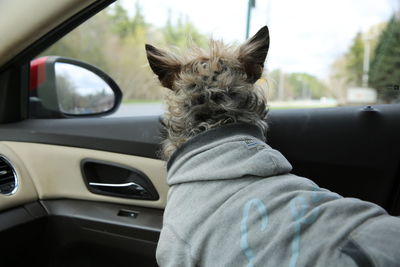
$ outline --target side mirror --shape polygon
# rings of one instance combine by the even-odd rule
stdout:
[[[116,83],[105,73],[101,70],[89,64],[73,59],[54,56],[49,56],[36,59],[31,62],[30,73],[30,105],[31,117],[48,118],[94,116],[102,116],[110,114],[116,111],[120,104],[122,99],[122,92]]]

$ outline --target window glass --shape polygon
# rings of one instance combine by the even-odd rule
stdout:
[[[144,47],[146,42],[158,47],[181,50],[193,44],[206,48],[210,36],[216,39],[223,39],[226,43],[240,44],[264,25],[269,25],[271,42],[263,77],[258,82],[266,91],[269,108],[274,109],[307,108],[373,104],[400,103],[400,27],[399,2],[394,0],[331,0],[327,1],[313,0],[296,1],[288,0],[211,1],[155,0],[146,1],[120,0],[95,16],[70,33],[45,51],[39,56],[52,55],[68,57],[84,61],[96,66],[111,76],[121,88],[123,92],[123,104],[113,116],[126,116],[157,115],[163,112],[162,95],[167,89],[162,88],[148,65]]]

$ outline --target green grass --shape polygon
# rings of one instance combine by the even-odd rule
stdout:
[[[160,104],[163,102],[160,100],[150,100],[134,99],[129,99],[127,100],[123,100],[122,103],[125,104]]]
[[[326,108],[337,107],[334,105],[302,105],[304,106],[298,105],[300,106],[269,106],[269,109],[274,110],[294,109],[301,109],[318,108]]]

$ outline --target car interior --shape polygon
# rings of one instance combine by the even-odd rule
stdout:
[[[0,31],[4,37],[0,43],[0,242],[3,266],[35,265],[40,266],[157,266],[155,253],[162,224],[163,209],[167,203],[166,163],[159,158],[162,125],[160,116],[124,117],[119,118],[93,117],[58,119],[38,119],[29,117],[28,97],[30,62],[36,55],[86,20],[113,2],[109,0],[71,0],[63,1],[41,0],[40,14],[32,15],[31,11],[39,1],[17,1],[7,0],[0,3]],[[294,167],[292,173],[312,179],[321,187],[331,190],[345,197],[353,197],[378,204],[390,214],[400,216],[400,104],[391,104],[315,109],[270,110],[267,117],[269,128],[267,143],[282,153]]]

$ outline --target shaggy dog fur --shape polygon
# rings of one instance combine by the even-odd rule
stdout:
[[[168,160],[172,153],[190,138],[206,130],[230,123],[243,122],[258,125],[266,133],[267,126],[265,119],[267,113],[265,95],[254,83],[262,76],[263,66],[269,47],[269,34],[267,25],[258,31],[255,35],[244,44],[238,47],[228,46],[219,41],[211,40],[208,52],[199,48],[193,48],[184,55],[180,56],[170,52],[160,50],[150,45],[146,45],[147,57],[151,68],[158,77],[162,85],[171,90],[167,95],[166,100],[168,110],[164,117],[164,123],[166,130],[166,139],[163,144],[162,158]]]

